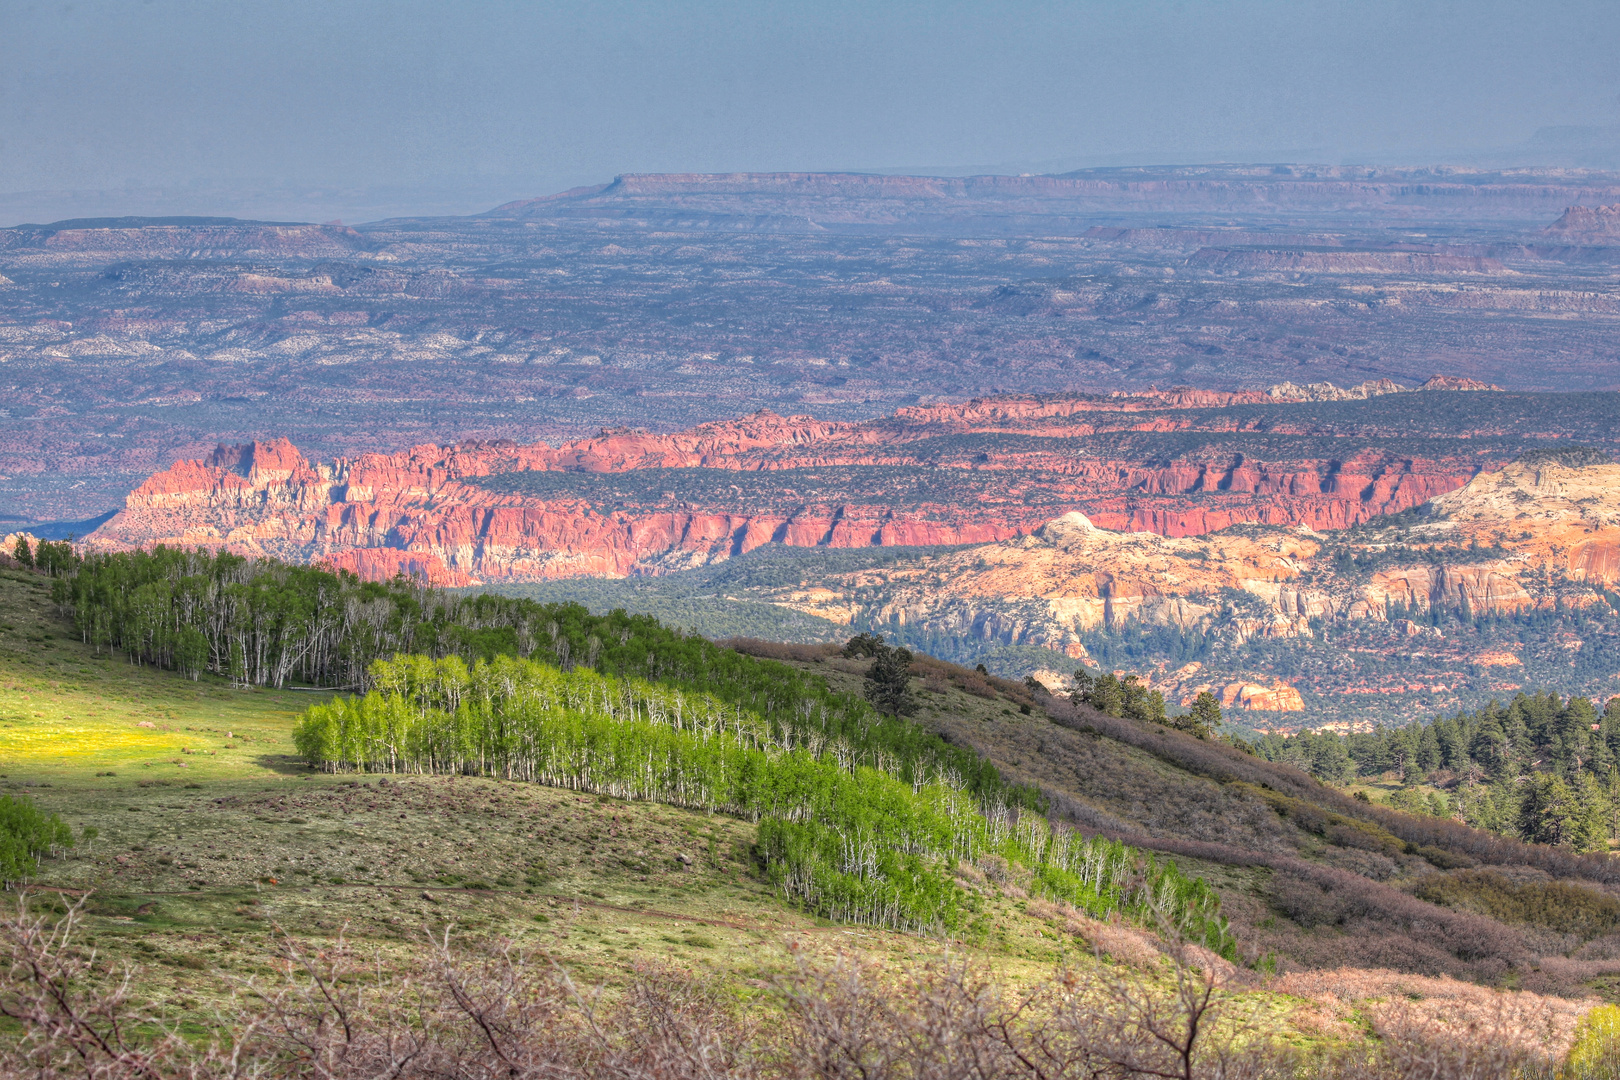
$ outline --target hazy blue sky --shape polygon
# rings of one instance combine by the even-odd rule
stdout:
[[[342,206],[468,210],[634,171],[980,167],[1027,171],[1141,160],[1445,161],[1526,143],[1540,127],[1620,124],[1620,2],[1173,2],[1045,3],[771,2],[509,3],[498,0],[258,0],[252,3],[185,0],[0,0],[0,193],[128,189],[131,210],[155,188],[191,187],[162,197],[202,213],[226,197],[309,200],[311,213]]]

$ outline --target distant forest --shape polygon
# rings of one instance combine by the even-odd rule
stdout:
[[[1409,812],[1459,818],[1473,826],[1535,842],[1569,846],[1578,851],[1607,851],[1610,839],[1620,839],[1620,695],[1601,708],[1585,697],[1560,698],[1556,693],[1519,694],[1506,704],[1495,703],[1476,711],[1363,734],[1305,733],[1289,737],[1268,734],[1253,743],[1257,755],[1302,768],[1325,781],[1342,784],[1359,777],[1396,773],[1407,786],[1395,794],[1392,805]],[[1424,790],[1423,783],[1447,790]]]

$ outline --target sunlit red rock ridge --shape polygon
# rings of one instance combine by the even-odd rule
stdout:
[[[620,428],[558,446],[498,442],[414,448],[313,464],[285,438],[219,449],[207,460],[183,461],[151,477],[127,497],[125,510],[92,535],[90,543],[112,548],[160,543],[205,546],[342,566],[374,579],[407,572],[443,585],[666,572],[740,554],[767,543],[835,547],[978,544],[1028,535],[1064,512],[1081,511],[1098,527],[1183,538],[1245,522],[1337,530],[1459,488],[1493,461],[1467,449],[1432,460],[1390,452],[1351,437],[1336,440],[1344,455],[1271,462],[1221,452],[1197,452],[1172,461],[1134,461],[1128,446],[1109,454],[1107,444],[1140,433],[1244,431],[1256,421],[1220,412],[1228,406],[1367,399],[1407,390],[1382,380],[1347,389],[1324,384],[1232,393],[1181,388],[1132,394],[1007,396],[900,410],[890,417],[853,424],[763,412],[667,435]],[[586,494],[493,489],[479,481],[539,474],[639,474],[653,487],[606,507]],[[746,471],[770,490],[780,472],[781,493],[728,496],[682,490],[697,474],[647,473],[666,469]],[[864,471],[887,469],[924,480],[909,492],[886,492],[880,480],[850,494]],[[1271,431],[1313,432],[1285,411],[1265,414]],[[1435,378],[1426,390],[1495,390],[1470,380]]]

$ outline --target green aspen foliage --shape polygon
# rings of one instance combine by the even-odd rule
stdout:
[[[0,885],[8,886],[25,881],[36,872],[38,858],[55,850],[74,847],[74,839],[68,826],[55,814],[47,814],[39,810],[27,796],[0,795]]]
[[[938,759],[905,761],[881,743],[830,736],[818,725],[772,718],[703,692],[507,657],[473,662],[402,655],[372,666],[369,693],[309,707],[294,733],[299,752],[313,765],[335,771],[473,774],[731,814],[758,823],[756,855],[768,880],[804,907],[830,919],[955,936],[970,928],[975,896],[954,878],[957,865],[992,858],[1027,867],[1035,890],[1102,917],[1114,911],[1170,919],[1223,956],[1236,954],[1214,890],[1166,862],[1103,839],[1088,839],[995,797],[976,794],[965,778]]]

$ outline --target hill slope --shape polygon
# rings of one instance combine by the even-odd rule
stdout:
[[[0,753],[5,785],[65,817],[81,840],[69,856],[45,860],[40,879],[69,897],[93,888],[86,926],[100,954],[137,964],[137,987],[190,1014],[224,1000],[225,979],[267,974],[268,931],[279,927],[329,947],[342,935],[377,954],[385,978],[414,971],[424,960],[417,928],[456,925],[469,940],[508,939],[584,978],[623,986],[640,963],[663,962],[756,987],[797,966],[851,953],[899,970],[920,954],[916,937],[833,926],[797,912],[759,879],[750,824],[727,817],[489,778],[315,774],[289,753],[293,710],[308,694],[233,689],[215,680],[134,668],[81,646],[46,601],[36,575],[0,573],[10,623],[0,644],[0,707],[9,726]],[[1217,888],[1249,955],[1270,950],[1285,974],[1271,982],[1234,970],[1229,1009],[1273,1034],[1310,1043],[1391,994],[1429,996],[1442,1011],[1476,991],[1434,977],[1448,974],[1557,994],[1611,993],[1617,928],[1600,922],[1618,873],[1610,864],[1502,841],[1363,805],[1292,770],[1166,730],[1112,719],[921,657],[913,685],[925,727],[987,754],[1009,780],[1041,784],[1056,818],[1169,854]],[[1090,979],[1089,941],[1123,965],[1157,971],[1156,940],[1125,925],[1097,924],[1027,895],[1027,869],[994,861],[959,867],[956,881],[983,905],[983,932],[962,947],[1006,984],[1029,984],[1062,960]],[[1415,900],[1412,890],[1470,861],[1528,881],[1559,882],[1566,897],[1590,897],[1600,921],[1575,933],[1506,922]],[[819,650],[743,645],[777,655],[836,690],[859,688],[866,666]],[[1516,1000],[1547,1021],[1559,1047],[1591,998],[1566,1004],[1530,994]],[[1331,993],[1302,973],[1360,962],[1413,974],[1334,971]]]

